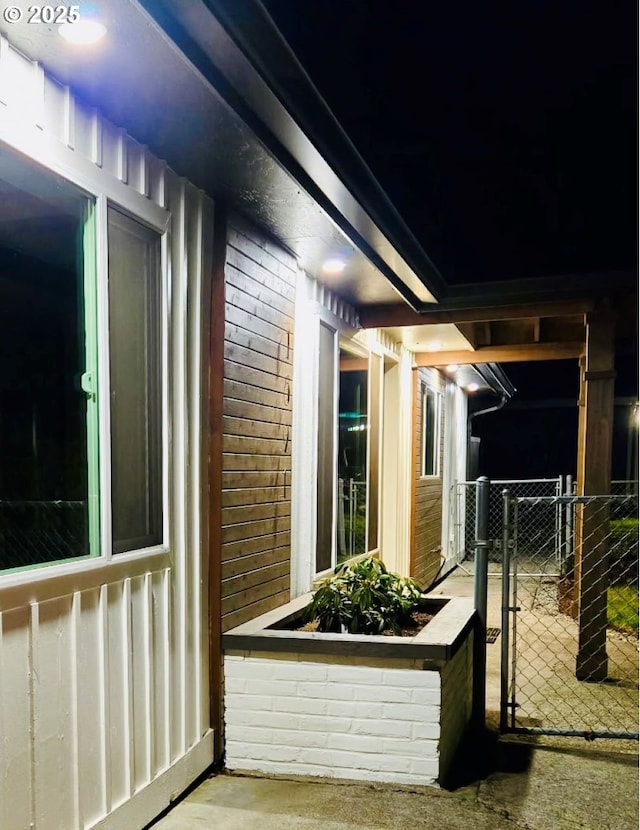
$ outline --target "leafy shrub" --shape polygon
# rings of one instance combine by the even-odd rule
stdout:
[[[415,580],[401,577],[388,571],[381,561],[373,557],[368,557],[352,563],[347,563],[320,585],[305,613],[306,621],[317,620],[319,632],[343,632],[369,634],[378,634],[388,629],[399,635],[403,623],[409,622],[412,612],[418,609],[421,593]]]

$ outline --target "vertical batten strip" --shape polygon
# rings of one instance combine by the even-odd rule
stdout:
[[[145,721],[144,725],[145,739],[145,763],[144,778],[146,783],[152,779],[153,771],[154,744],[155,738],[153,726],[153,714],[155,707],[155,691],[153,681],[153,668],[154,662],[152,608],[152,574],[147,572],[144,576],[143,589],[143,610],[144,618],[143,625],[144,647],[144,679]]]
[[[38,128],[43,129],[45,122],[45,77],[43,68],[38,62],[33,62],[33,80],[32,84],[33,94],[34,116],[34,123]]]
[[[117,145],[116,149],[117,153],[117,169],[116,174],[118,179],[125,184],[128,184],[128,160],[126,134],[124,130],[117,130]]]
[[[185,549],[186,527],[184,488],[186,480],[187,425],[185,421],[186,401],[186,383],[184,359],[186,334],[185,309],[185,297],[187,281],[186,219],[185,210],[185,180],[175,180],[171,189],[170,207],[173,219],[172,252],[173,267],[172,272],[171,326],[172,330],[171,356],[172,420],[171,428],[173,453],[172,464],[171,504],[173,521],[171,543],[174,553],[172,620],[174,694],[171,719],[173,734],[171,758],[177,758],[186,751],[186,650],[187,646],[186,617],[186,559]]]
[[[36,766],[35,759],[37,730],[36,725],[36,697],[35,688],[38,670],[35,657],[36,647],[39,637],[39,604],[33,601],[30,605],[29,626],[28,657],[29,675],[28,673],[29,707],[29,763],[30,793],[31,827],[37,827],[36,810]]]
[[[74,99],[68,86],[64,86],[64,142],[71,150],[75,149],[75,110]]]
[[[80,711],[78,690],[79,686],[79,680],[80,650],[79,646],[80,628],[82,624],[81,603],[81,594],[77,590],[72,597],[70,616],[71,682],[70,694],[72,707],[71,718],[71,755],[72,777],[73,809],[74,822],[76,827],[81,827],[81,819],[82,815],[80,794],[81,790],[80,771],[81,763],[79,741],[79,721]]]
[[[172,627],[171,622],[172,618],[171,607],[171,569],[166,569],[162,574],[162,630],[163,634],[162,641],[164,679],[164,735],[163,756],[160,769],[169,767],[171,760],[171,723],[172,701],[171,670],[171,655],[172,651],[171,644]]]
[[[132,647],[131,598],[131,578],[126,578],[123,583],[120,611],[121,615],[122,641],[122,678],[124,714],[123,722],[124,728],[124,751],[126,771],[127,796],[131,796],[135,790],[135,778],[134,759],[135,755],[134,742],[134,735],[135,725],[134,721]]]
[[[98,167],[102,167],[103,160],[102,157],[102,142],[103,138],[102,121],[97,110],[93,110],[91,120],[91,159]]]
[[[9,103],[9,88],[7,68],[9,47],[9,43],[6,37],[0,32],[0,103],[6,105]]]
[[[202,569],[201,565],[202,549],[200,514],[200,460],[199,456],[201,443],[201,352],[203,341],[201,303],[203,235],[203,193],[199,191],[192,194],[194,204],[195,222],[190,260],[189,328],[190,390],[189,406],[191,415],[190,448],[191,465],[190,496],[190,523],[192,530],[191,537],[190,556],[192,571],[192,601],[193,679],[193,698],[191,703],[193,723],[191,733],[191,743],[195,743],[203,733],[203,726],[201,722],[203,690],[202,685],[203,668],[201,651]]]
[[[108,586],[103,584],[100,588],[98,604],[98,645],[100,654],[99,669],[100,673],[99,682],[99,699],[100,741],[102,772],[102,810],[105,815],[111,810],[113,802],[112,795],[112,783],[110,757],[110,722],[109,699],[109,670],[110,666],[108,646],[109,638],[108,599]]]

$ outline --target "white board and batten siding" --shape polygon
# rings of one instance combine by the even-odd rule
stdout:
[[[164,260],[168,304],[165,441],[170,453],[165,462],[168,485],[168,550],[150,555],[129,554],[0,576],[0,827],[4,830],[74,830],[78,828],[136,828],[144,826],[213,761],[213,737],[209,724],[207,566],[200,534],[202,372],[201,287],[209,268],[213,214],[213,203],[119,129],[108,123],[1,38],[0,43],[0,142],[64,176],[85,191],[110,200],[144,222],[165,229]]]

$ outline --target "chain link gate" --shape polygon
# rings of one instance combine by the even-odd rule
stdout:
[[[490,572],[497,573],[501,572],[503,530],[502,492],[507,487],[514,496],[560,496],[563,492],[563,477],[549,478],[551,479],[491,480],[488,484],[488,559]],[[474,535],[477,493],[475,481],[464,481],[455,483],[453,496],[450,500],[451,510],[451,522],[454,532],[454,546],[453,557],[458,564],[474,557],[475,547],[475,539]]]
[[[637,485],[626,490],[631,495],[578,497],[572,494],[573,487],[568,480],[566,496],[523,496],[504,490],[503,513],[502,614],[501,725],[502,731],[605,737],[638,738],[638,504]]]

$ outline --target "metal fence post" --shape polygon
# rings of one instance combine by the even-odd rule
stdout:
[[[473,721],[478,729],[484,728],[486,704],[486,649],[487,607],[488,537],[490,480],[486,477],[479,477],[476,482],[475,552],[474,595],[474,606],[479,619],[474,638],[473,704]]]
[[[503,525],[502,548],[502,616],[500,704],[500,731],[504,732],[507,728],[508,712],[508,688],[509,674],[508,670],[509,650],[509,624],[510,602],[510,545],[511,539],[510,516],[510,491],[506,488],[503,492]]]

